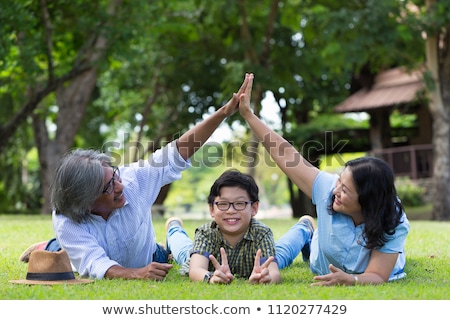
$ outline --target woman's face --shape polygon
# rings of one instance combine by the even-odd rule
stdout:
[[[362,210],[358,200],[359,198],[353,179],[351,170],[347,166],[341,174],[340,177],[336,183],[336,186],[333,192],[335,197],[334,201],[332,205],[334,211],[339,212],[355,217],[360,215]]]

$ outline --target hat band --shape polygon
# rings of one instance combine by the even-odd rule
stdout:
[[[48,281],[68,280],[72,280],[75,279],[74,273],[72,272],[49,273],[32,273],[28,272],[26,278],[27,280]]]

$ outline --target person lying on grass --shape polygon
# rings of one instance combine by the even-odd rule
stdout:
[[[236,170],[226,170],[212,185],[208,198],[209,210],[213,221],[204,224],[196,229],[194,241],[190,239],[183,228],[181,219],[174,217],[168,219],[166,223],[167,235],[167,247],[171,252],[175,261],[181,266],[180,273],[187,275],[193,281],[202,281],[213,284],[229,284],[236,278],[248,279],[250,284],[258,284],[279,283],[281,279],[280,272],[275,257],[275,245],[272,231],[269,227],[254,218],[258,211],[259,203],[258,194],[259,190],[253,178]]]
[[[109,278],[163,280],[173,266],[168,260],[169,256],[165,248],[157,243],[151,213],[152,206],[163,186],[181,178],[181,172],[191,166],[189,159],[207,140],[224,119],[237,111],[239,99],[248,82],[247,74],[238,92],[231,99],[209,117],[196,125],[171,143],[153,153],[148,159],[129,164],[123,164],[120,168],[112,165],[112,157],[100,151],[87,149],[79,149],[69,152],[61,161],[55,173],[51,188],[51,198],[53,209],[52,218],[55,235],[54,239],[33,245],[23,252],[19,259],[27,263],[31,252],[41,249],[52,251],[66,250],[74,268],[81,276],[98,279]]]
[[[295,225],[276,243],[277,260],[281,269],[290,264],[302,250],[304,260],[309,260],[311,270],[315,275],[313,285],[331,286],[336,285],[379,284],[405,277],[405,245],[410,226],[402,205],[397,195],[392,170],[383,160],[371,157],[362,157],[349,161],[340,175],[327,173],[310,164],[290,143],[263,123],[251,110],[250,101],[253,79],[252,75],[239,104],[240,113],[282,171],[307,195],[311,198],[316,207],[318,226],[315,230],[310,222],[310,232],[306,233],[307,218]]]

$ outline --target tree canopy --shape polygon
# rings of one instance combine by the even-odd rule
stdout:
[[[177,0],[173,1],[73,0],[35,1],[20,0],[0,4],[0,30],[3,36],[0,44],[0,101],[5,112],[0,114],[0,166],[4,173],[0,185],[1,200],[8,209],[36,208],[36,203],[41,203],[43,212],[49,212],[49,186],[56,163],[60,156],[72,147],[93,147],[109,151],[119,150],[125,162],[144,157],[166,142],[171,140],[225,102],[237,88],[245,72],[252,72],[256,75],[253,97],[257,114],[266,92],[272,92],[280,109],[282,124],[281,133],[299,147],[312,136],[311,128],[320,132],[345,129],[353,125],[344,120],[328,121],[322,119],[343,117],[333,113],[332,107],[363,85],[367,78],[386,68],[403,65],[413,68],[424,64],[426,57],[423,33],[433,31],[442,34],[448,24],[448,1],[435,2],[431,8],[422,1],[357,0],[340,3],[330,0],[243,0],[233,1]],[[237,115],[227,119],[229,123],[242,121]]]

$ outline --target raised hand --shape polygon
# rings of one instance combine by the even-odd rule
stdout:
[[[246,74],[246,81],[248,78],[248,82],[245,87],[243,93],[239,95],[239,111],[242,116],[242,117],[246,118],[246,115],[254,113],[253,112],[251,108],[251,94],[253,82],[254,75],[251,73],[250,74]]]
[[[219,263],[216,258],[212,255],[209,256],[210,259],[212,263],[216,270],[215,270],[213,275],[210,279],[210,283],[213,283],[228,284],[232,282],[234,278],[234,275],[232,274],[228,264],[227,256],[224,248],[220,248],[221,258],[222,264],[219,264]]]
[[[247,90],[248,85],[250,81],[250,77],[253,77],[253,75],[248,73],[246,73],[245,78],[238,92],[233,94],[233,96],[223,107],[227,117],[235,113],[239,108],[240,101],[240,97],[244,95]]]
[[[249,283],[253,284],[266,283],[270,283],[272,280],[270,273],[268,268],[270,264],[274,259],[273,255],[266,260],[262,265],[260,265],[261,251],[261,249],[258,249],[258,250],[255,257],[254,266],[252,273],[249,278]]]

